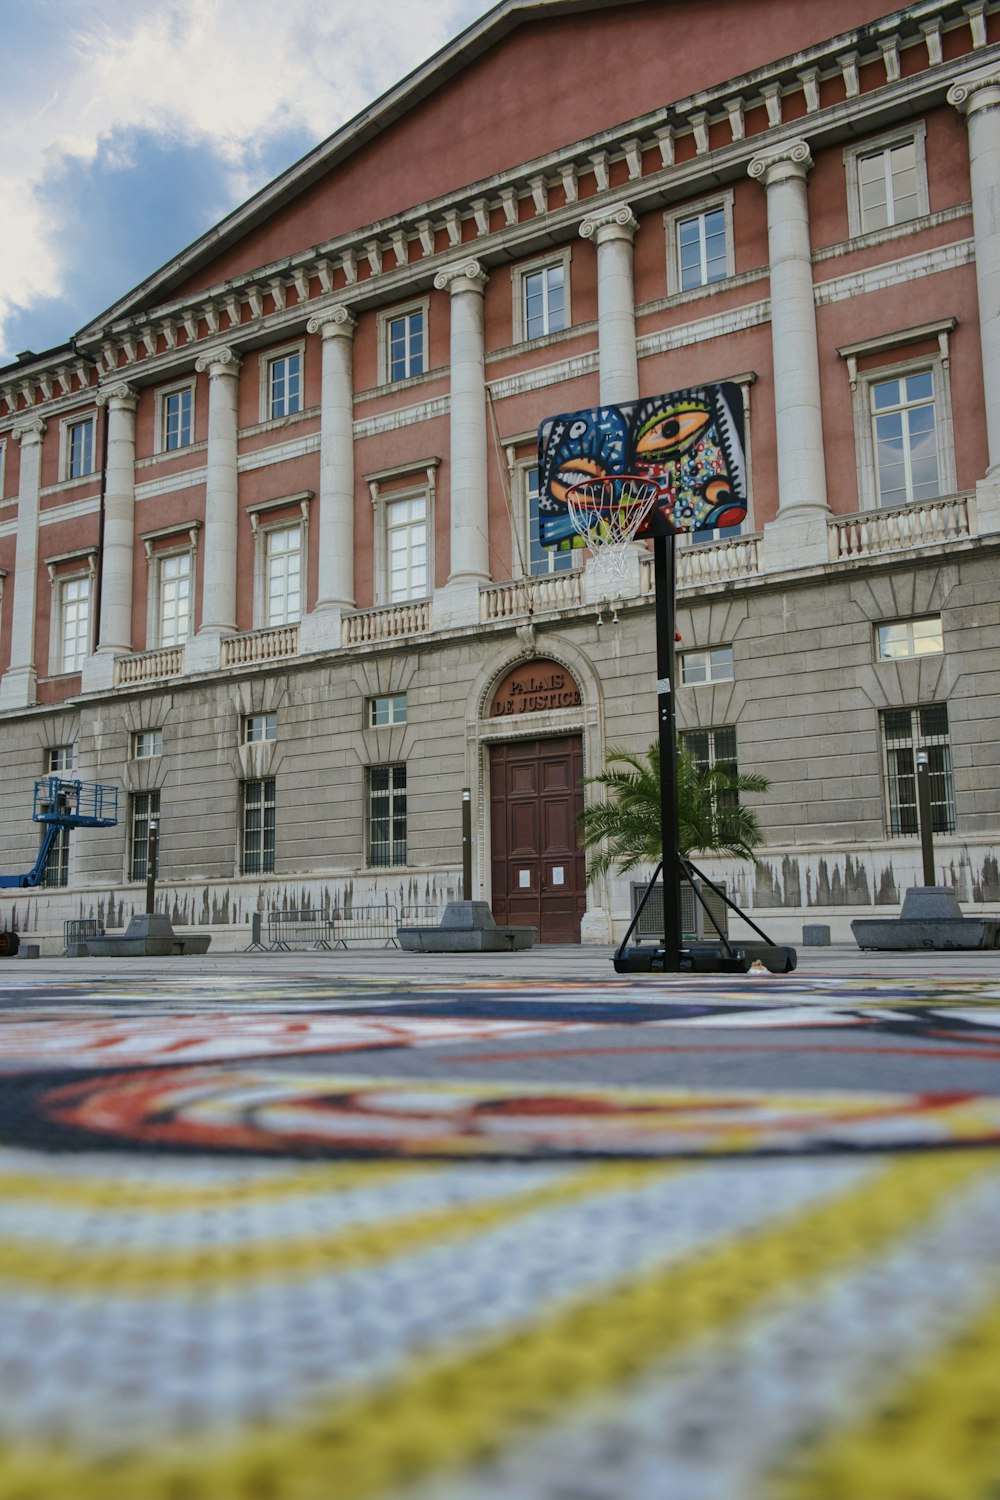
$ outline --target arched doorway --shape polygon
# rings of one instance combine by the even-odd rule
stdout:
[[[581,733],[550,734],[521,737],[489,744],[492,909],[497,922],[536,925],[541,943],[579,943],[586,904],[585,858],[579,840],[578,818],[583,806],[583,742]],[[579,710],[581,699],[578,685],[567,669],[551,659],[537,659],[516,665],[497,685],[489,699],[488,716],[492,721],[514,719],[522,736],[531,715],[540,715],[539,728],[561,710]]]

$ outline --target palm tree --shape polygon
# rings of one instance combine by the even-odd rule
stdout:
[[[589,882],[615,865],[624,873],[641,863],[659,863],[661,854],[660,757],[657,742],[642,755],[610,747],[604,772],[587,779],[588,784],[604,786],[610,795],[606,800],[588,805],[581,815],[585,849],[607,842],[591,863],[587,877]],[[755,813],[738,802],[739,793],[766,792],[770,784],[766,777],[752,773],[739,773],[720,764],[700,769],[689,751],[677,752],[677,798],[679,821],[679,852],[684,858],[696,852],[720,853],[750,860],[763,839]]]

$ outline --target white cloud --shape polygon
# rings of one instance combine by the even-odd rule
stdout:
[[[0,126],[5,144],[6,222],[0,241],[0,350],[11,311],[62,293],[73,268],[72,237],[56,233],[38,193],[72,158],[86,164],[132,129],[148,130],[185,144],[210,148],[225,165],[218,198],[220,215],[262,184],[261,146],[275,135],[297,128],[320,141],[488,8],[493,0],[384,0],[373,6],[350,0],[163,0],[138,7],[133,0],[76,0],[72,8],[35,1],[36,35],[28,42],[39,53],[0,99]],[[136,280],[152,268],[137,267]]]

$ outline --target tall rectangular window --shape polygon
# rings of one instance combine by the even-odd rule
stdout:
[[[160,790],[132,793],[129,799],[129,880],[134,881],[144,881],[148,878],[149,838],[150,823],[159,823],[160,811]]]
[[[561,330],[566,326],[565,267],[563,261],[526,273],[522,283],[524,303],[523,321],[525,338],[529,340]]]
[[[71,829],[61,827],[50,850],[43,879],[45,887],[52,888],[66,887],[69,882],[69,856]],[[45,762],[46,773],[50,775],[61,775],[73,770],[73,745],[50,746],[46,753]],[[43,839],[48,829],[44,824],[42,834]]]
[[[158,578],[157,643],[161,648],[183,644],[188,638],[190,626],[191,590],[191,552],[164,555],[158,562],[157,573]]]
[[[583,555],[582,549],[577,548],[562,550],[542,546],[540,540],[539,485],[539,470],[536,464],[525,470],[525,484],[528,515],[529,571],[531,576],[542,576],[557,572],[568,571],[579,565]]]
[[[290,415],[300,411],[302,402],[301,377],[301,352],[294,351],[268,361],[268,416],[273,419]]]
[[[275,782],[274,777],[243,781],[242,786],[242,832],[241,873],[251,875],[273,873],[275,866]]]
[[[715,728],[682,732],[680,738],[682,747],[691,753],[699,770],[705,770],[717,765],[722,765],[734,775],[737,771],[736,738],[736,726],[722,726]]]
[[[161,399],[161,448],[166,451],[173,451],[190,445],[193,441],[193,389],[189,386],[165,394]]]
[[[405,865],[407,860],[407,821],[406,764],[371,766],[368,771],[368,865],[373,866]]]
[[[720,207],[676,222],[680,290],[685,291],[723,279],[729,275],[725,210]]]
[[[921,211],[916,143],[911,140],[871,153],[859,155],[857,165],[862,229],[867,232],[898,224],[918,217]]]
[[[425,317],[423,308],[418,308],[387,320],[387,372],[390,382],[425,373]]]
[[[94,441],[95,425],[93,417],[88,418],[69,424],[66,442],[66,478],[75,479],[91,474],[94,470]]]
[[[424,494],[404,499],[388,502],[385,507],[386,553],[388,562],[388,590],[389,602],[398,602],[425,597],[427,593],[427,501]]]
[[[301,588],[302,584],[302,527],[298,524],[269,528],[264,535],[265,561],[265,622],[269,627],[299,622],[302,612]]]
[[[879,503],[884,506],[897,506],[938,497],[941,491],[933,370],[929,369],[870,384],[870,396],[876,460]]]
[[[65,579],[59,586],[59,671],[66,673],[80,671],[88,654],[89,642],[91,582],[90,576]]]
[[[952,833],[956,825],[956,818],[947,707],[944,703],[910,708],[885,710],[880,714],[883,754],[883,770],[888,832],[891,836],[916,837],[919,832],[916,768],[917,751],[927,752],[928,760],[932,830],[937,833]]]

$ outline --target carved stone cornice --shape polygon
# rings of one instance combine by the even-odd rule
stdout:
[[[955,82],[946,94],[947,101],[967,117],[985,108],[996,108],[1000,103],[1000,68],[994,67],[971,73]]]
[[[196,360],[195,368],[197,372],[202,373],[207,370],[211,376],[237,376],[243,360],[230,346],[219,346],[208,351]]]
[[[593,238],[597,245],[614,239],[627,239],[631,241],[639,227],[639,222],[628,204],[617,204],[600,210],[584,219],[579,228],[579,235],[587,240]]]
[[[40,443],[46,431],[46,422],[39,417],[31,417],[15,423],[12,429],[12,436],[23,444],[29,443]]]
[[[765,189],[778,182],[796,178],[804,180],[814,163],[808,143],[800,138],[787,141],[774,149],[755,156],[748,165],[748,174],[753,180],[761,181]]]
[[[472,258],[444,268],[435,276],[434,285],[437,290],[449,290],[453,295],[462,292],[475,292],[483,295],[489,276],[481,263],[476,259]]]
[[[310,317],[306,324],[307,332],[313,334],[319,333],[325,339],[335,337],[352,337],[357,326],[357,320],[346,305],[340,305],[328,307]]]
[[[139,398],[139,391],[125,381],[103,387],[95,394],[95,401],[98,406],[109,405],[113,403],[119,406],[131,405],[134,410]]]

